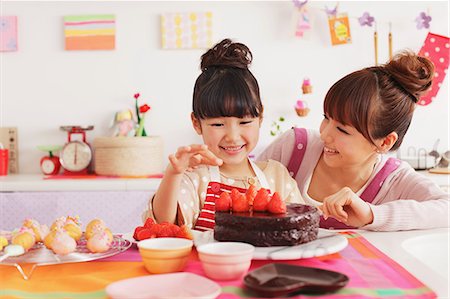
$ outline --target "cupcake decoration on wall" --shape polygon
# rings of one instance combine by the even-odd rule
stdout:
[[[307,102],[303,99],[298,99],[294,108],[298,116],[302,117],[307,116],[310,110],[308,107]],[[302,91],[303,97],[308,94],[311,94],[313,89],[309,78],[305,78],[303,81],[302,86]]]
[[[308,94],[312,93],[312,86],[309,78],[304,78],[302,85],[302,90],[303,94]]]
[[[307,106],[306,102],[302,100],[297,100],[297,102],[295,106],[295,109],[298,116],[302,117],[307,116],[310,110]]]

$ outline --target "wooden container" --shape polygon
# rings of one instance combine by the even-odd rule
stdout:
[[[162,173],[163,167],[163,139],[159,136],[149,136],[145,137],[101,137],[95,138],[93,143],[94,151],[94,169],[96,174],[101,175],[124,176],[147,176]]]

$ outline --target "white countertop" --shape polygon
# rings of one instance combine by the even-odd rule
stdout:
[[[159,179],[147,178],[107,178],[85,179],[44,179],[44,175],[22,175],[11,175],[0,177],[0,192],[28,192],[51,191],[155,191],[158,187],[161,180]]]
[[[422,236],[424,237],[436,235],[443,236],[445,240],[442,240],[448,247],[450,228],[442,228],[440,229],[405,231],[393,232],[374,232],[370,231],[356,230],[378,249],[394,260],[435,292],[439,298],[450,298],[449,289],[449,261],[448,252],[442,256],[439,254],[433,254],[433,252],[423,252],[423,256],[433,260],[434,264],[440,264],[443,268],[438,272],[403,248],[402,243],[413,238]],[[446,277],[441,275],[443,272],[447,274]],[[427,244],[432,246],[435,244]]]

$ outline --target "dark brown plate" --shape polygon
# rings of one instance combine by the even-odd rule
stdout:
[[[349,280],[347,276],[341,273],[315,268],[278,263],[272,263],[261,267],[247,274],[244,278],[244,283],[246,287],[262,296],[269,297],[276,297],[283,296],[294,293],[326,293],[335,291],[345,286]]]

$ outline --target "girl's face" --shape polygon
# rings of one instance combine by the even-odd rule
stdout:
[[[226,164],[239,164],[243,162],[247,163],[247,158],[250,153],[255,147],[259,138],[259,131],[261,122],[261,118],[257,117],[246,117],[242,118],[232,117],[218,117],[199,120],[193,118],[194,127],[198,134],[202,135],[204,142],[212,152]]]
[[[369,141],[359,132],[353,126],[344,125],[325,115],[320,127],[320,137],[324,144],[323,161],[330,167],[348,167],[361,166],[368,162],[372,163],[373,159],[376,154],[377,147]]]

